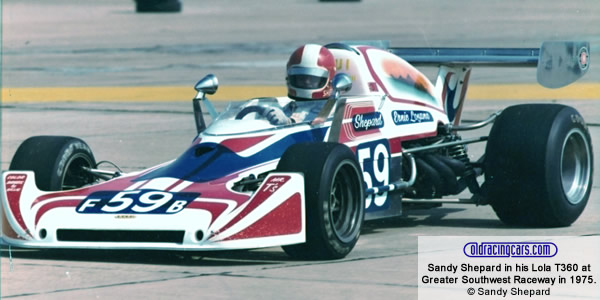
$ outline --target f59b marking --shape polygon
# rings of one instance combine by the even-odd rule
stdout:
[[[76,210],[79,213],[104,214],[102,213],[115,214],[172,214],[180,212],[182,210],[200,194],[196,193],[176,193],[152,190],[135,190],[133,191],[104,191],[96,192],[91,194],[79,204]]]

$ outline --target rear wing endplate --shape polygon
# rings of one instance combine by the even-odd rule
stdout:
[[[589,67],[590,61],[590,52],[589,42],[579,41],[551,41],[542,43],[541,48],[388,48],[389,51],[401,57],[413,65],[418,66],[424,66],[473,67],[477,66],[486,67],[537,67],[537,79],[540,84],[549,88],[557,88],[565,86],[575,81],[584,75]]]

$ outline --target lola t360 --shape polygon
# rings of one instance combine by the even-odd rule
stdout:
[[[282,246],[286,253],[295,258],[334,259],[345,257],[356,245],[364,220],[398,216],[408,204],[434,207],[450,201],[492,206],[500,220],[509,225],[554,227],[569,225],[577,219],[588,202],[592,181],[592,144],[586,124],[575,108],[556,104],[525,104],[508,107],[477,123],[463,124],[460,120],[472,67],[537,67],[538,82],[552,88],[568,85],[584,75],[589,66],[589,44],[585,42],[546,42],[539,48],[381,48],[334,43],[326,46],[336,58],[337,69],[333,82],[334,93],[326,100],[294,101],[288,97],[260,98],[230,104],[224,112],[217,113],[207,97],[218,90],[218,81],[214,75],[205,76],[195,87],[198,93],[193,102],[197,134],[189,148],[176,159],[148,169],[129,173],[101,170],[87,144],[78,138],[59,136],[35,136],[24,141],[13,156],[9,171],[2,173],[3,242],[18,247],[53,248],[148,249],[203,251]],[[313,117],[291,124],[274,124],[266,117],[273,108],[306,113],[317,110]],[[492,125],[488,136],[462,139],[461,132]],[[472,159],[467,151],[467,144],[487,143],[483,157]],[[440,67],[434,84],[414,66]],[[452,201],[445,196],[463,194],[467,189],[472,196]],[[213,117],[209,125],[205,118],[205,110]]]

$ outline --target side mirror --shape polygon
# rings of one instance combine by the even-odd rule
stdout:
[[[211,95],[215,93],[217,93],[216,92],[218,88],[218,81],[217,77],[213,74],[208,74],[203,78],[195,85],[195,89],[198,93],[195,99],[202,99],[206,93],[207,94]]]
[[[208,74],[195,85],[195,89],[197,92],[197,94],[193,100],[194,115],[198,134],[201,133],[206,127],[206,122],[205,122],[200,103],[202,100],[212,118],[215,119],[218,115],[214,107],[209,100],[205,98],[206,94],[212,95],[217,91],[218,87],[218,80],[216,76],[212,74]]]
[[[339,73],[334,76],[332,83],[334,94],[333,92],[335,99],[339,98],[340,94],[343,93],[348,92],[352,87],[352,81],[351,77],[347,74],[343,73]]]
[[[333,94],[312,124],[315,125],[319,123],[325,122],[331,111],[334,110],[333,117],[329,133],[328,142],[338,142],[344,117],[344,111],[347,99],[341,97],[341,93],[347,93],[352,87],[352,79],[348,74],[342,73],[337,73],[332,80]]]
[[[311,125],[316,125],[324,123],[326,121],[332,110],[336,110],[334,114],[334,118],[331,129],[334,132],[340,128],[341,124],[341,117],[343,117],[343,108],[345,105],[346,98],[340,98],[341,94],[349,91],[352,87],[352,78],[348,74],[342,73],[338,73],[333,77],[332,84],[333,92],[321,110],[316,118],[312,121]],[[338,141],[331,139],[337,139],[337,133],[333,133],[334,137],[330,134],[330,141]],[[341,111],[342,115],[336,111]]]

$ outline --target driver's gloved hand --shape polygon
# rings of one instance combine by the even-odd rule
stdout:
[[[287,117],[281,109],[273,108],[270,109],[266,111],[265,118],[273,125],[288,125],[293,123],[293,121],[288,117]]]

